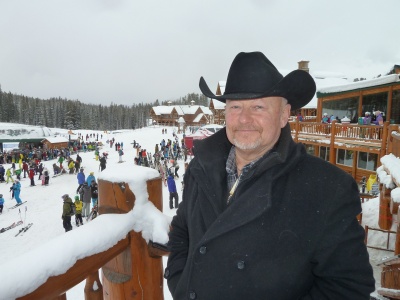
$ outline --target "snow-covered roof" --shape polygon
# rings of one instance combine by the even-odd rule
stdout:
[[[153,107],[153,111],[154,111],[156,115],[160,115],[171,114],[174,108],[177,112],[179,116],[193,114],[195,114],[199,108],[203,113],[208,115],[212,115],[212,113],[208,107],[200,105],[177,105],[173,106],[157,106]]]
[[[345,77],[343,74],[331,72],[326,72],[316,71],[318,72],[313,72],[310,74],[313,78],[316,84],[317,90],[317,91],[322,88],[337,86],[340,86],[349,84],[349,82]],[[316,93],[312,99],[308,104],[303,107],[305,108],[317,108],[318,98]]]
[[[183,105],[179,106],[181,109],[184,115],[185,114],[195,114],[197,110],[198,110],[200,106],[198,105]]]
[[[42,126],[37,126],[21,124],[0,122],[0,140],[13,140],[36,139],[42,139],[47,137],[54,136],[54,134],[49,128]]]
[[[193,123],[195,123],[199,122],[204,115],[205,114],[201,113],[199,114],[194,118]]]
[[[47,138],[43,140],[42,141],[46,140],[53,144],[57,143],[61,143],[68,142],[68,139],[65,137],[59,136],[55,136],[53,137],[45,137]]]
[[[210,100],[212,101],[215,109],[225,109],[226,104],[218,100],[214,99]]]
[[[155,106],[153,107],[153,111],[154,111],[156,115],[169,114],[171,113],[174,107],[172,106]]]
[[[209,107],[202,107],[202,110],[205,115],[213,115],[213,114]]]
[[[334,86],[322,88],[318,88],[317,93],[318,94],[323,94],[343,92],[371,87],[398,82],[400,81],[400,79],[398,74],[391,74],[393,75],[381,76],[381,77],[368,80],[366,80],[350,83],[346,85]]]

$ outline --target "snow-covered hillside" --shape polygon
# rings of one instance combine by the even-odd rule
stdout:
[[[33,223],[32,227],[22,236],[14,237],[18,233],[19,227],[0,234],[0,277],[3,281],[0,285],[0,295],[4,295],[5,290],[21,288],[16,286],[7,286],[4,281],[13,273],[16,278],[11,278],[11,282],[18,282],[19,276],[24,275],[25,281],[33,283],[38,279],[29,276],[29,270],[37,270],[42,264],[59,264],[61,270],[65,265],[65,257],[74,257],[76,250],[85,247],[85,244],[73,244],[63,250],[55,249],[48,249],[46,258],[42,256],[37,260],[25,262],[23,275],[19,270],[11,270],[10,261],[18,261],[23,254],[29,251],[34,251],[50,241],[66,235],[62,226],[61,214],[62,210],[62,201],[61,196],[66,193],[73,197],[78,186],[76,176],[66,174],[58,177],[50,178],[50,186],[42,186],[35,176],[36,186],[31,188],[29,178],[22,178],[21,182],[22,186],[21,199],[28,202],[18,209],[8,209],[15,204],[15,200],[11,199],[9,191],[11,184],[0,183],[0,193],[4,195],[6,201],[3,213],[0,217],[0,228],[8,226],[14,222],[21,220],[26,223]],[[143,129],[133,130],[120,130],[116,132],[107,134],[103,132],[98,133],[103,135],[102,141],[104,145],[102,151],[107,151],[109,155],[106,170],[118,171],[120,177],[129,181],[139,172],[144,173],[148,171],[134,165],[134,159],[136,151],[131,144],[134,140],[149,152],[154,153],[155,145],[163,139],[172,139],[173,128],[168,127],[168,134],[162,134],[162,127],[148,127]],[[379,203],[378,197],[363,204],[363,225],[377,228]],[[100,175],[99,164],[94,158],[94,152],[80,153],[83,160],[82,164],[86,175],[93,171],[97,179]],[[380,284],[380,268],[375,264],[394,253],[369,248],[371,263],[374,267],[375,276],[378,287]],[[370,232],[368,241],[369,245],[385,247],[386,243],[386,235],[378,232]],[[106,144],[107,140],[114,137],[115,141],[124,143],[124,163],[119,164],[117,151]],[[175,209],[169,209],[169,195],[167,187],[163,187],[163,212],[167,219],[171,219],[175,213]],[[84,299],[84,282],[67,292],[68,299]],[[181,182],[184,168],[183,161],[179,161],[180,167],[179,173],[180,177],[176,182],[181,201]],[[90,230],[90,222],[82,227],[76,228],[68,234],[75,234],[81,230]],[[165,300],[172,299],[165,282],[164,288]],[[75,130],[84,135],[98,132],[85,130]],[[52,160],[44,163],[47,168],[52,170],[51,165],[56,161]],[[390,248],[394,246],[394,235],[391,239]],[[61,134],[64,130],[57,129]],[[393,228],[397,225],[394,221]],[[5,165],[6,169],[11,165]],[[86,243],[95,242],[90,240]],[[183,138],[180,133],[179,138]]]

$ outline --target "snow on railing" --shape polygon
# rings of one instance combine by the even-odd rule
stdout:
[[[382,166],[377,169],[377,172],[380,182],[386,185],[386,187],[392,189],[391,193],[391,197],[393,201],[399,203],[400,201],[400,186],[399,188],[400,180],[400,159],[392,154],[384,155],[381,159]]]
[[[136,175],[127,177],[126,170],[122,165],[106,169],[100,174],[99,179],[112,182],[127,182],[135,196],[135,204],[132,210],[125,214],[104,214],[76,230],[72,230],[49,241],[1,265],[0,274],[1,281],[0,288],[0,299],[14,299],[30,293],[46,282],[49,277],[63,274],[75,264],[77,260],[105,251],[112,247],[125,238],[130,231],[141,232],[144,239],[164,244],[168,241],[169,226],[171,219],[158,210],[148,199],[147,186],[146,181],[160,176],[156,170],[137,166],[129,166],[131,174]]]

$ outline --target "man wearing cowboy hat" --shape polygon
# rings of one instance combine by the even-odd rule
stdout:
[[[171,224],[169,247],[171,251],[165,273],[170,291],[175,299],[369,299],[369,294],[374,291],[374,280],[364,240],[364,231],[355,218],[361,212],[361,208],[357,185],[351,176],[325,161],[307,154],[304,146],[293,141],[288,120],[291,111],[302,107],[312,99],[316,88],[313,79],[307,72],[296,70],[283,77],[269,60],[260,52],[238,53],[229,70],[224,94],[218,97],[210,91],[204,79],[200,78],[200,88],[205,96],[226,102],[226,127],[205,140],[195,142],[195,156],[185,173],[183,199]]]

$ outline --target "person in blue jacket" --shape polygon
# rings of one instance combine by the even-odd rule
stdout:
[[[4,199],[2,194],[0,194],[0,215],[2,213],[4,204]]]
[[[175,208],[178,208],[179,197],[177,191],[175,182],[174,178],[172,174],[170,174],[167,179],[167,183],[169,192],[170,193],[169,202],[170,209],[172,209],[174,208],[173,203],[173,198],[174,200]]]
[[[96,182],[96,179],[94,175],[94,172],[90,172],[89,176],[87,177],[86,181],[89,187],[90,186],[91,186],[92,181]]]
[[[77,188],[76,192],[77,194],[79,190],[83,185],[86,181],[86,177],[84,173],[84,169],[82,168],[81,168],[79,173],[77,175],[78,184],[78,188]]]
[[[21,185],[18,179],[15,180],[15,185],[13,187],[15,200],[17,201],[17,204],[22,204],[22,200],[20,199]]]

